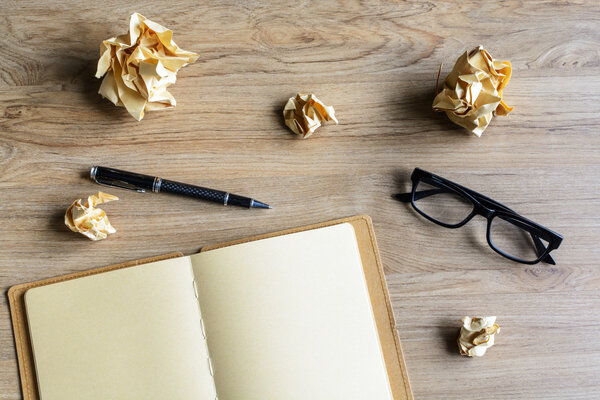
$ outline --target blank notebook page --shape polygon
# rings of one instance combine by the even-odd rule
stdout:
[[[209,251],[191,256],[219,400],[333,400],[386,400],[392,397],[354,230],[350,223],[256,241]]]
[[[192,269],[188,258],[178,258],[108,272],[31,289],[26,292],[25,299],[41,400],[68,400],[72,399],[101,400],[113,399],[144,400],[215,399],[215,389],[209,366],[206,344],[202,334],[198,304],[195,296]]]

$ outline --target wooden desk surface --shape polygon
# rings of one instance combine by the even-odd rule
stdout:
[[[478,1],[334,2],[202,2],[102,2],[48,1],[34,5],[8,0],[0,0],[0,286],[3,291],[15,284],[178,250],[190,255],[204,245],[360,213],[373,217],[415,398],[470,398],[600,398],[600,189],[600,114],[600,2],[505,1],[482,4]],[[416,166],[438,173],[504,202],[528,217],[564,235],[565,241],[555,255],[558,265],[517,265],[495,254],[485,243],[484,223],[479,218],[460,230],[443,229],[416,216],[413,210],[393,200],[391,194],[409,189],[408,176]],[[127,32],[129,14],[136,11],[174,30],[174,39],[182,48],[200,53],[199,61],[181,70],[172,91],[179,104],[175,109],[149,113],[140,123],[96,94],[100,81],[94,78],[100,40]],[[86,178],[90,166],[96,163],[247,194],[273,205],[275,209],[249,211],[167,196],[108,190],[122,199],[105,207],[119,233],[102,242],[92,242],[66,229],[61,220],[69,203],[102,189]],[[438,65],[444,61],[443,76],[447,75],[458,55],[482,43],[496,58],[512,60],[514,71],[504,99],[516,108],[509,117],[497,117],[479,140],[431,110]],[[334,107],[341,124],[325,126],[310,139],[301,140],[284,128],[281,113],[286,99],[299,91],[312,92]],[[484,359],[461,358],[454,343],[462,315],[497,315],[502,332]],[[0,400],[21,398],[7,301],[0,297]]]

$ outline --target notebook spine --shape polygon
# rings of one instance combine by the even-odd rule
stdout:
[[[213,378],[213,388],[215,395],[215,400],[218,400],[218,397],[216,389],[216,385],[214,379],[214,371],[212,365],[212,363],[208,346],[208,341],[207,337],[203,318],[199,300],[198,288],[195,280],[192,280],[194,293],[197,300],[198,307],[199,321],[200,326],[206,348],[206,352],[208,355],[207,360],[208,366],[210,373]]]

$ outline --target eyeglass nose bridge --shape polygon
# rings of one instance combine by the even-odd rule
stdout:
[[[495,210],[489,208],[479,203],[475,205],[475,213],[482,216],[487,219],[489,220],[493,215],[495,211]]]

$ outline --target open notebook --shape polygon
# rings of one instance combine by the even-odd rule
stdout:
[[[376,399],[410,398],[410,390],[406,381],[402,393],[398,393],[397,372],[389,373],[389,365],[403,364],[400,351],[391,359],[381,342],[391,327],[378,327],[355,230],[351,223],[338,224],[217,248],[190,256],[169,259],[31,288],[25,292],[24,298],[39,394],[41,400],[64,399],[204,399],[237,400]]]

